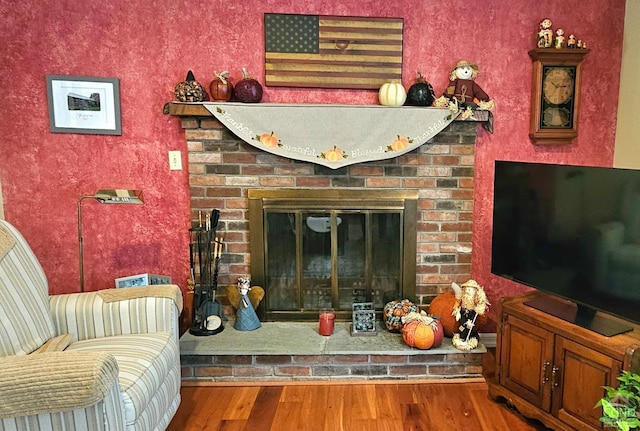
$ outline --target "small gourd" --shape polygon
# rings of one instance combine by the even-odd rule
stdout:
[[[379,101],[381,105],[386,106],[391,106],[395,107],[403,105],[406,99],[407,95],[406,91],[401,82],[396,80],[396,81],[387,82],[382,85],[379,90]]]
[[[242,68],[243,79],[238,82],[234,88],[235,99],[240,102],[247,103],[257,103],[261,101],[263,94],[263,89],[260,83],[255,79],[251,77],[246,69]]]
[[[224,71],[220,73],[214,72],[215,78],[210,84],[210,91],[211,97],[213,101],[231,101],[233,94],[233,86],[228,77],[229,73],[228,71]]]

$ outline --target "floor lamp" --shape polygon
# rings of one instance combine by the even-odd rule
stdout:
[[[143,204],[142,193],[140,190],[108,189],[98,190],[94,195],[89,195],[80,197],[77,202],[78,218],[78,230],[79,252],[80,284],[80,292],[84,292],[84,280],[83,257],[82,213],[82,202],[86,199],[92,198],[103,204]]]

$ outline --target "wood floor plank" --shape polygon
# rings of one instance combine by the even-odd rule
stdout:
[[[291,386],[284,386],[281,396],[281,402],[303,402],[305,393],[306,386],[302,385],[295,385]]]
[[[168,431],[390,431],[449,431],[456,429],[487,431],[550,431],[537,422],[527,420],[503,404],[493,402],[488,396],[487,384],[478,382],[444,383],[390,383],[342,383],[329,382],[306,384],[274,384],[246,386],[209,386],[185,387],[181,388],[182,402],[176,415],[168,427]]]
[[[328,385],[327,405],[324,414],[323,431],[344,431],[348,428],[345,424],[345,411],[346,385]]]
[[[449,384],[436,384],[432,385],[427,385],[423,390],[423,394],[429,400],[424,403],[426,407],[426,414],[429,418],[429,431],[448,431],[452,427],[456,429],[481,429],[479,421],[473,410],[473,406],[470,400],[466,399],[467,395],[464,391],[464,387],[460,385],[449,386]]]
[[[224,420],[220,421],[220,424],[216,431],[243,431],[248,428],[246,428],[246,420],[234,419],[229,420]]]
[[[271,426],[270,431],[297,430],[302,430],[299,428],[295,428],[300,422],[301,417],[300,412],[301,412],[302,402],[280,402],[272,423]]]
[[[377,419],[376,408],[375,385],[351,385],[347,387],[347,395],[345,402],[345,409],[350,418],[357,420],[363,419],[361,420]]]
[[[428,409],[425,403],[410,403],[401,405],[402,413],[402,431],[433,431],[437,428],[433,428],[432,423],[427,414]]]
[[[493,402],[489,397],[487,391],[480,388],[471,388],[468,391],[476,412],[477,412],[483,430],[492,431],[499,431],[507,429],[514,431],[529,431],[536,430],[541,431],[550,430],[537,422],[531,421],[525,421],[517,412],[510,409],[505,405]]]
[[[181,393],[182,399],[179,412],[169,426],[169,430],[174,431],[191,430],[214,431],[218,429],[222,416],[235,392],[235,388],[219,388],[220,390],[214,392],[201,387],[193,388],[182,388]]]
[[[401,426],[402,422],[401,418],[391,417],[379,417],[375,420],[377,427],[372,428],[372,430],[383,431],[398,431],[402,430]],[[398,416],[401,416],[401,409],[397,406],[395,410],[399,412]]]
[[[375,385],[377,419],[388,419],[401,421],[402,417],[402,413],[400,408],[398,408],[400,401],[397,396],[399,390],[398,385],[386,384]]]
[[[279,407],[281,395],[283,391],[283,386],[268,386],[260,388],[246,423],[246,429],[254,431],[270,431],[273,420]]]
[[[254,404],[260,389],[259,385],[251,387],[241,387],[237,388],[237,392],[231,399],[221,418],[230,420],[235,419],[248,419],[250,413]]]

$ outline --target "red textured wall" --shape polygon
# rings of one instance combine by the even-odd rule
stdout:
[[[189,196],[187,171],[168,171],[167,150],[187,150],[178,119],[162,115],[162,105],[172,98],[173,87],[191,68],[199,80],[207,86],[214,70],[229,69],[237,80],[243,66],[261,80],[263,73],[263,12],[404,17],[404,81],[408,86],[419,69],[440,93],[445,88],[449,69],[460,59],[468,59],[481,67],[478,82],[496,102],[494,135],[482,131],[477,144],[473,266],[474,277],[485,286],[494,304],[501,295],[521,291],[521,286],[494,278],[489,272],[493,162],[496,158],[601,165],[612,164],[625,0],[583,0],[577,8],[570,2],[532,2],[528,0],[447,1],[385,0],[299,2],[291,0],[201,1],[180,0],[79,2],[71,0],[26,0],[17,5],[12,0],[0,0],[3,22],[0,26],[1,53],[0,86],[4,94],[0,106],[0,171],[6,219],[18,226],[33,246],[49,278],[52,293],[78,291],[76,199],[103,187],[140,188],[145,192],[146,206],[106,206],[84,201],[86,282],[90,290],[112,286],[114,277],[144,272],[167,274],[183,287],[188,271]],[[584,61],[580,135],[571,146],[537,148],[528,140],[528,114],[531,68],[527,51],[533,47],[538,22],[545,17],[588,42],[592,51]],[[122,136],[103,136],[49,133],[45,74],[104,76],[121,78]],[[376,92],[266,88],[265,102],[376,103]]]

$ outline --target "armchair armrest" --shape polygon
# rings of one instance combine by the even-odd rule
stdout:
[[[71,333],[74,341],[118,335],[171,331],[178,341],[178,320],[182,307],[182,294],[177,285],[153,285],[151,286],[111,289],[94,292],[54,295],[50,297],[50,310],[57,333]]]
[[[7,356],[0,359],[0,419],[47,413],[59,412],[92,406],[105,398],[110,390],[117,384],[118,366],[114,357],[108,354],[99,352],[51,352],[22,356]]]

